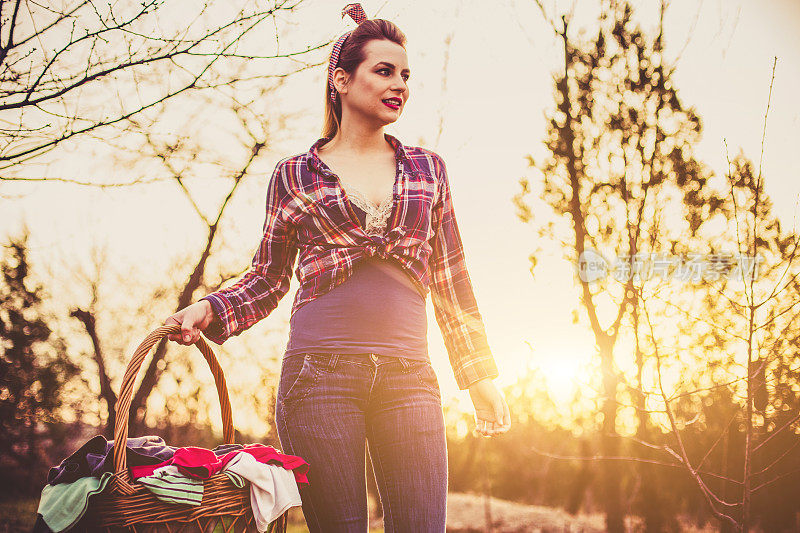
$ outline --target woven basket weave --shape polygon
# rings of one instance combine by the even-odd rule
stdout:
[[[253,532],[257,530],[250,503],[250,488],[248,484],[241,488],[235,486],[225,474],[220,472],[205,480],[202,503],[196,506],[164,502],[155,497],[147,488],[131,479],[126,462],[126,444],[128,436],[128,423],[134,384],[142,363],[152,347],[168,334],[181,334],[180,324],[161,325],[149,334],[136,350],[126,369],[117,404],[117,414],[114,432],[114,474],[104,491],[92,497],[85,515],[75,527],[76,531],[107,532],[149,532],[214,533]],[[223,372],[213,352],[201,336],[195,344],[203,355],[213,374],[220,402],[225,444],[234,444],[234,430],[229,396]],[[270,533],[286,533],[288,510],[270,524]]]

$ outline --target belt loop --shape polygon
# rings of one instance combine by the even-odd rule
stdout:
[[[407,359],[403,357],[397,357],[403,367],[403,371],[408,371],[411,366],[411,365]]]

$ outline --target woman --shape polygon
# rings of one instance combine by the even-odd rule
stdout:
[[[368,531],[364,446],[368,445],[384,513],[385,531],[445,532],[447,484],[447,450],[439,384],[427,354],[426,296],[429,288],[459,389],[468,389],[476,412],[477,432],[488,437],[510,429],[509,407],[492,381],[499,373],[488,345],[466,266],[444,162],[437,154],[424,148],[405,145],[382,129],[397,120],[409,99],[409,73],[404,34],[392,23],[381,19],[368,20],[359,4],[349,4],[344,11],[360,25],[335,43],[329,63],[324,134],[308,151],[280,160],[269,183],[264,236],[253,260],[253,268],[232,286],[212,293],[167,319],[164,324],[181,324],[182,334],[168,337],[184,345],[197,342],[200,332],[219,345],[268,315],[288,290],[295,258],[300,254],[296,273],[300,283],[292,309],[289,340],[283,361],[276,403],[276,423],[283,452],[303,457],[309,464],[309,485],[301,488],[304,515],[310,531]]]

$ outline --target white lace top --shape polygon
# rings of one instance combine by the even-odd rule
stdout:
[[[364,194],[350,184],[346,184],[340,180],[340,183],[344,189],[350,201],[361,209],[366,212],[366,233],[370,235],[384,235],[386,231],[389,217],[391,213],[393,205],[393,191],[378,205],[373,204]]]

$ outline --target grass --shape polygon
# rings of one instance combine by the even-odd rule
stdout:
[[[512,531],[529,530],[534,527],[541,531],[569,531],[600,532],[604,530],[602,514],[568,516],[560,509],[541,506],[527,505],[492,498],[492,512],[497,530]],[[482,528],[485,520],[485,498],[481,495],[462,493],[449,493],[448,498],[448,531],[469,531]],[[9,501],[0,501],[0,533],[29,533],[35,521],[39,497]],[[309,533],[300,507],[294,507],[289,510],[288,533]],[[691,525],[688,520],[682,520],[684,526],[681,531],[696,533],[707,533],[718,529],[712,526],[701,528]],[[630,517],[626,520],[632,524],[631,530],[637,529],[636,523],[640,518]],[[368,532],[379,533],[384,529],[372,527]]]

